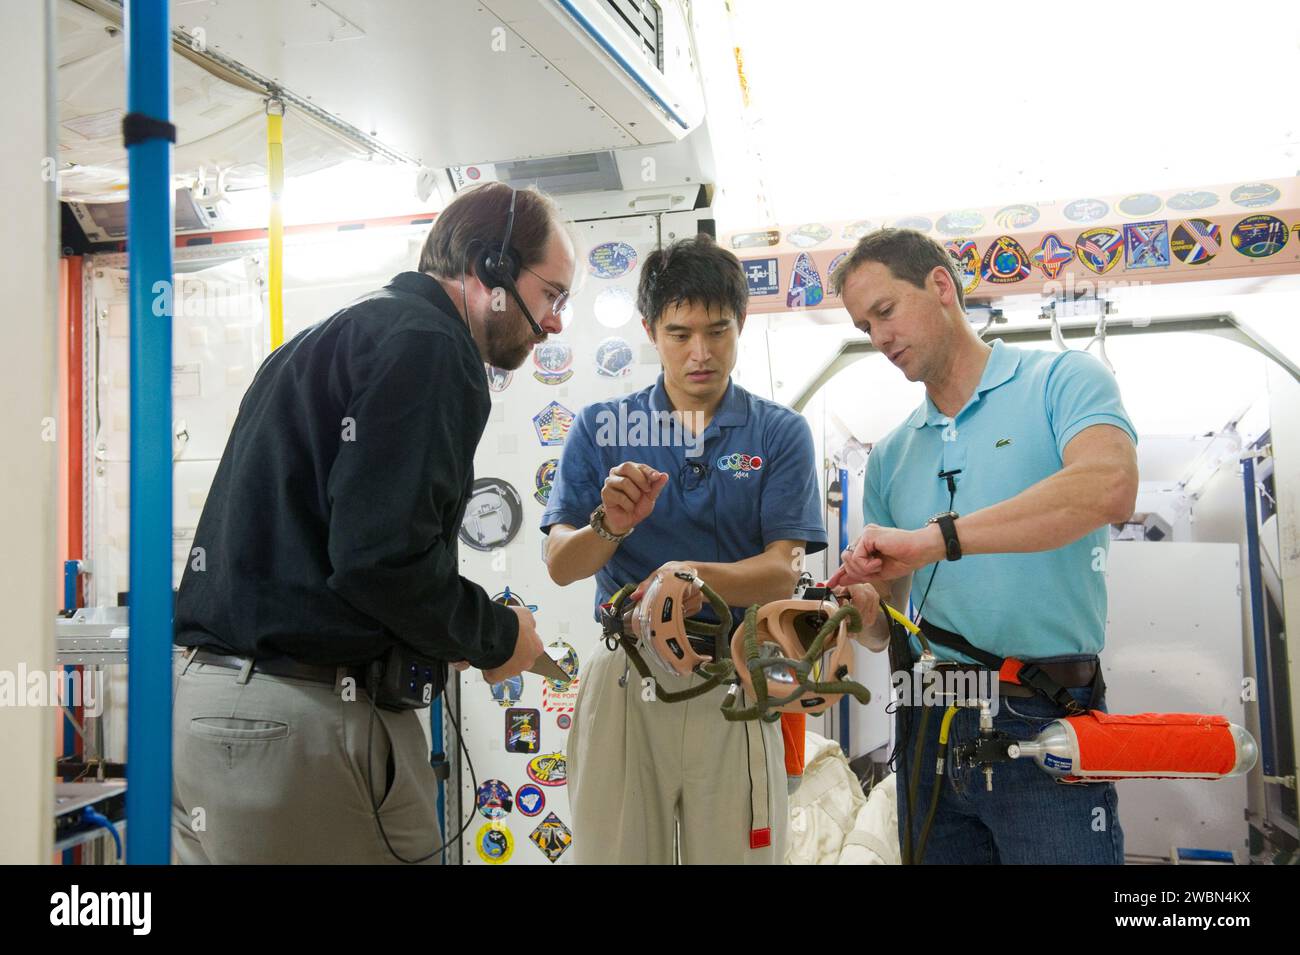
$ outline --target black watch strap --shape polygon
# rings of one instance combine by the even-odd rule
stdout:
[[[945,543],[946,561],[955,561],[960,559],[962,555],[960,543],[955,526],[957,515],[949,512],[935,516],[933,520],[940,528]]]

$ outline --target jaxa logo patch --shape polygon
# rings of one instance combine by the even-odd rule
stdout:
[[[730,454],[725,454],[717,459],[717,466],[720,471],[729,473],[736,478],[747,478],[753,472],[759,471],[763,466],[763,459],[759,456],[735,452]]]

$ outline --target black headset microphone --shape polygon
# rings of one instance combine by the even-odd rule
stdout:
[[[514,220],[517,191],[511,186],[511,197],[505,230],[501,242],[483,243],[484,253],[474,259],[474,273],[487,288],[503,287],[518,305],[536,337],[541,339],[547,334],[535,320],[515,286],[521,270],[521,258],[518,253],[510,244]]]

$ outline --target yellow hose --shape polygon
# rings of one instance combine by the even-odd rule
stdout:
[[[283,285],[283,226],[282,203],[284,178],[283,131],[283,104],[278,99],[267,100],[268,183],[270,195],[270,214],[268,230],[268,299],[272,351],[280,346],[284,338],[282,289]]]

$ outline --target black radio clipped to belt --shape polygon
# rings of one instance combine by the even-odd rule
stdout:
[[[393,646],[381,657],[371,663],[367,669],[367,691],[378,707],[397,711],[427,707],[439,696],[447,680],[447,663],[422,656],[399,644]]]

